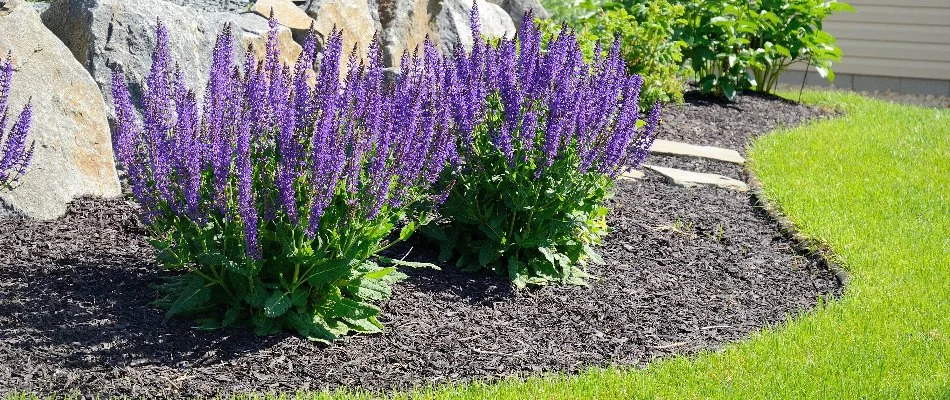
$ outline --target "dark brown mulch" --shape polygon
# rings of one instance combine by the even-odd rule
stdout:
[[[743,153],[750,138],[763,134],[782,126],[794,127],[809,119],[828,115],[828,111],[800,104],[769,94],[752,93],[738,97],[736,102],[729,102],[716,98],[711,98],[695,92],[687,92],[684,105],[673,105],[664,110],[662,117],[663,123],[659,129],[659,137],[664,139],[733,149]]]
[[[613,229],[601,251],[609,265],[589,268],[594,277],[588,287],[550,287],[518,292],[503,278],[445,270],[408,270],[409,279],[395,288],[393,297],[384,307],[385,334],[349,337],[326,348],[289,335],[259,338],[242,329],[210,332],[193,331],[186,320],[163,321],[162,312],[149,304],[156,296],[150,287],[163,276],[135,218],[134,208],[126,201],[84,199],[73,203],[66,217],[53,221],[0,220],[0,388],[0,393],[22,389],[47,394],[74,393],[141,396],[185,396],[237,391],[271,392],[346,386],[374,390],[510,376],[541,371],[575,372],[591,366],[619,365],[642,366],[655,358],[722,346],[813,307],[823,297],[839,295],[842,289],[831,271],[792,250],[792,244],[746,194],[708,188],[678,189],[651,175],[645,180],[619,182],[608,221]],[[774,104],[768,109],[789,119],[809,117],[801,108],[770,100],[757,100]],[[411,259],[430,260],[433,254],[424,243],[412,242],[403,247]],[[668,110],[667,118],[704,126],[704,121],[677,119],[680,107]],[[760,118],[751,117],[743,129],[756,133]]]

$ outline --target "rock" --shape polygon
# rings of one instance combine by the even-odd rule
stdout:
[[[645,173],[639,170],[631,169],[624,172],[619,175],[619,179],[625,179],[630,180],[641,179],[645,178]]]
[[[738,151],[734,150],[708,146],[701,146],[678,142],[656,139],[650,149],[650,152],[655,154],[696,157],[728,162],[743,165],[745,160]]]
[[[305,11],[298,7],[291,0],[259,0],[250,7],[252,11],[266,18],[270,16],[272,10],[275,17],[280,24],[293,30],[295,34],[304,33],[308,31],[314,21]]]
[[[31,132],[27,140],[36,143],[32,165],[13,191],[0,191],[0,216],[18,215],[40,219],[54,219],[64,214],[68,202],[80,196],[114,197],[121,193],[115,167],[105,102],[96,84],[81,64],[73,58],[68,48],[44,26],[39,16],[25,0],[0,1],[0,53],[12,52],[15,71],[10,97],[10,108],[18,113],[27,102],[32,102],[34,112]]]
[[[151,54],[155,45],[155,30],[159,18],[170,30],[170,51],[173,58],[180,66],[187,84],[201,95],[206,83],[211,64],[214,43],[225,23],[230,22],[236,39],[237,54],[242,57],[248,44],[252,44],[258,54],[263,54],[268,28],[266,19],[253,13],[236,14],[231,12],[207,12],[160,0],[53,0],[50,7],[43,15],[43,21],[66,45],[80,63],[84,65],[103,92],[111,109],[111,68],[118,64],[124,68],[133,95],[138,94],[151,65]],[[300,46],[295,42],[289,29],[282,27],[278,35],[284,61],[292,64],[301,51]]]
[[[382,53],[384,65],[394,67],[399,67],[401,57],[405,51],[414,51],[417,47],[421,49],[427,35],[437,46],[439,38],[437,24],[437,18],[443,7],[441,0],[376,0],[378,4],[378,13],[382,29],[381,39],[382,43]]]
[[[550,19],[550,15],[540,2],[540,0],[487,0],[490,2],[498,5],[507,12],[512,19],[516,26],[520,28],[521,22],[525,14],[530,10],[534,19]]]
[[[374,36],[379,27],[378,23],[372,16],[369,0],[312,0],[305,5],[305,13],[316,21],[315,30],[324,39],[328,37],[334,28],[343,31],[343,37],[344,55],[341,59],[341,63],[345,65],[349,53],[355,46],[359,55],[365,55]]]
[[[650,169],[662,175],[674,184],[686,187],[709,186],[745,192],[749,191],[749,186],[745,183],[741,181],[721,175],[695,172],[672,168],[649,165],[643,165],[643,167]]]
[[[30,4],[34,9],[37,13],[42,14],[45,10],[49,8],[49,2],[35,1],[34,2],[30,2]]]
[[[472,48],[473,44],[470,21],[470,14],[474,3],[473,0],[444,0],[442,9],[437,18],[437,26],[439,34],[439,47],[443,54],[451,54],[457,42],[461,42],[462,46],[468,51]],[[490,38],[507,37],[512,38],[516,33],[515,26],[511,18],[500,6],[490,3],[485,0],[477,0],[480,17],[481,31],[483,35]]]

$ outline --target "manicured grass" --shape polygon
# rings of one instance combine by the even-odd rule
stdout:
[[[752,144],[749,159],[767,194],[806,235],[830,245],[851,277],[843,299],[826,304],[778,329],[765,331],[721,351],[660,361],[643,370],[608,369],[591,371],[579,376],[551,376],[484,384],[437,388],[395,395],[399,398],[504,399],[527,398],[563,399],[698,398],[750,399],[755,398],[950,398],[950,115],[948,111],[896,105],[838,92],[808,92],[804,101],[846,111],[845,116],[775,133]],[[339,398],[370,396],[339,393]]]
[[[764,331],[721,351],[662,360],[643,370],[616,369],[594,370],[578,376],[551,376],[456,387],[443,387],[398,394],[395,398],[504,399],[618,399],[647,398],[802,399],[905,398],[950,399],[950,115],[948,111],[894,105],[840,92],[807,93],[805,102],[844,109],[846,116],[776,133],[757,141],[749,151],[750,165],[764,185],[767,194],[805,234],[831,246],[851,278],[843,298],[796,318],[780,329]],[[334,394],[301,393],[306,398],[372,398],[370,394],[342,392]]]

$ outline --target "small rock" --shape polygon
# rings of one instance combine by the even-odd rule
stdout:
[[[619,177],[622,179],[642,179],[646,176],[645,175],[642,171],[633,169],[631,169],[627,171],[622,173]]]
[[[679,142],[656,139],[650,149],[650,152],[655,154],[696,157],[728,162],[742,165],[746,161],[738,151],[710,146],[702,146]]]
[[[643,165],[644,167],[652,170],[664,176],[674,184],[686,187],[709,186],[734,190],[742,192],[746,192],[750,189],[747,184],[741,181],[721,175],[695,172],[672,168],[649,165]]]
[[[31,102],[34,114],[31,132],[27,140],[36,144],[31,166],[13,191],[0,191],[0,216],[18,215],[39,219],[54,219],[64,214],[69,201],[82,196],[114,197],[121,193],[115,167],[105,102],[93,79],[73,57],[68,48],[44,26],[39,16],[27,1],[20,0],[0,1],[0,54],[12,53],[15,71],[9,100],[11,109],[18,113],[27,102]]]

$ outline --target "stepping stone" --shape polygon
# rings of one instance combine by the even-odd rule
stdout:
[[[749,186],[745,183],[735,179],[720,175],[714,174],[693,172],[679,169],[649,165],[643,165],[644,167],[652,170],[664,176],[674,184],[685,187],[709,186],[745,192],[749,191]]]
[[[659,139],[655,140],[650,149],[651,153],[666,155],[696,157],[728,162],[742,165],[746,161],[738,151],[710,146],[703,146]]]
[[[628,171],[623,173],[619,176],[619,178],[624,179],[642,179],[645,177],[645,173],[639,170],[632,169]]]

